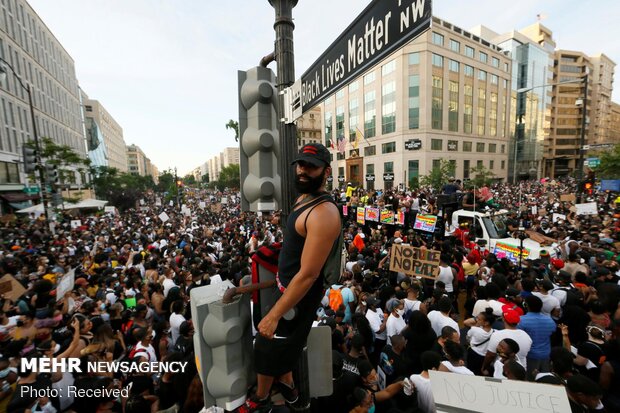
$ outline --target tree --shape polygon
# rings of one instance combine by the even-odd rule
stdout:
[[[160,192],[168,192],[176,186],[175,177],[171,170],[165,170],[159,177],[159,182],[156,189]]]
[[[40,141],[41,153],[41,157],[44,163],[48,163],[57,167],[60,182],[66,184],[72,184],[76,183],[76,177],[75,172],[82,174],[90,167],[91,163],[90,159],[83,157],[67,145],[59,145],[50,138],[46,137],[42,137]],[[36,149],[34,141],[28,141],[27,146]],[[85,178],[80,181],[85,183]]]
[[[482,187],[486,185],[490,185],[493,181],[495,174],[491,171],[485,168],[485,167],[481,165],[470,169],[470,176],[474,176],[469,182],[469,186]]]
[[[187,185],[194,185],[196,184],[196,180],[194,176],[195,175],[189,174],[184,177],[183,178],[183,182]]]
[[[219,178],[217,182],[217,187],[240,188],[240,170],[238,164],[231,164],[231,165],[224,167],[221,172]]]
[[[441,159],[439,168],[433,168],[430,173],[426,175],[420,176],[419,181],[420,186],[429,186],[439,191],[447,183],[449,178],[454,175],[455,169],[455,165],[452,161]]]
[[[210,178],[208,173],[204,175],[202,175],[201,180],[202,183],[208,183],[210,182]]]
[[[98,197],[105,200],[109,201],[111,205],[115,206],[122,211],[135,207],[136,201],[142,198],[149,189],[153,189],[155,185],[151,176],[145,176],[133,175],[126,173],[120,173],[118,169],[105,166],[100,166],[92,169],[93,183]]]
[[[620,144],[617,144],[612,150],[604,152],[600,157],[600,163],[598,167],[596,167],[596,173],[599,179],[601,178],[610,179],[620,179]]]
[[[225,124],[226,129],[233,129],[235,133],[235,141],[237,141],[238,143],[239,137],[239,126],[238,122],[231,119],[230,119],[226,125]]]

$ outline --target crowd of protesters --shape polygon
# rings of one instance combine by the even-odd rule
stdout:
[[[333,395],[313,400],[313,409],[334,412],[435,412],[429,377],[430,370],[564,385],[573,411],[620,411],[620,341],[619,278],[620,204],[615,203],[617,194],[595,191],[587,201],[597,202],[597,215],[578,215],[573,201],[561,198],[576,191],[572,181],[524,182],[517,186],[499,184],[468,191],[452,180],[442,189],[445,194],[458,194],[463,207],[484,210],[506,208],[508,230],[524,230],[533,238],[538,236],[549,249],[537,259],[514,262],[497,256],[465,228],[452,228],[449,215],[443,218],[447,235],[416,232],[411,227],[417,213],[445,214],[438,200],[441,194],[428,189],[373,191],[358,190],[351,185],[332,193],[346,214],[343,228],[347,258],[340,281],[326,288],[323,306],[317,312],[316,324],[332,327]],[[4,283],[0,314],[0,412],[198,412],[204,407],[201,383],[194,364],[193,335],[189,298],[191,289],[226,279],[236,284],[251,275],[251,258],[258,249],[279,244],[284,239],[276,216],[268,217],[240,211],[238,192],[199,192],[184,195],[188,213],[146,194],[143,205],[125,212],[62,217],[52,234],[43,219],[31,217],[0,228],[0,277],[10,274],[26,291],[16,298]],[[184,372],[158,374],[97,372],[38,374],[22,369],[20,359],[62,359],[79,357],[82,362],[124,360],[140,363],[156,361],[189,361]],[[389,251],[394,243],[441,251],[439,276],[435,280],[412,277],[389,270]],[[127,388],[131,384],[129,397],[41,397],[20,391],[22,387],[49,389]],[[355,207],[369,205],[406,213],[405,226],[356,221]],[[70,272],[75,275],[74,288],[62,296],[56,295],[60,279]]]

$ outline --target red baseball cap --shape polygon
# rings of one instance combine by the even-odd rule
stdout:
[[[503,318],[505,322],[515,325],[519,323],[520,319],[520,315],[519,314],[516,310],[512,309],[505,309],[507,310],[503,312]]]
[[[559,270],[560,268],[561,270],[564,266],[564,262],[562,259],[554,258],[550,260],[551,264],[552,265]]]

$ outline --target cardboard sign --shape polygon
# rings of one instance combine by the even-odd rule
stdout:
[[[365,223],[365,208],[363,207],[357,207],[357,223],[364,225]]]
[[[457,374],[433,370],[429,372],[433,396],[438,412],[470,412],[493,413],[499,412],[506,413],[538,413],[542,412],[555,413],[562,413],[571,411],[565,387],[561,386],[530,382]]]
[[[75,282],[75,270],[73,269],[65,275],[63,275],[60,281],[57,286],[56,295],[59,299],[63,298],[66,292],[73,290]]]
[[[439,270],[439,263],[440,251],[422,249],[400,244],[393,244],[390,255],[390,270],[403,273],[408,275],[434,279],[438,278]]]
[[[211,207],[211,211],[215,213],[220,213],[222,209],[222,204],[220,203],[215,203],[217,204],[213,204],[209,207]]]
[[[501,242],[497,242],[495,246],[494,253],[499,260],[506,258],[513,262],[513,263],[518,264],[519,260],[520,251],[519,247],[517,247],[507,244]],[[528,259],[529,252],[524,246],[522,256],[522,260]]]
[[[561,195],[560,196],[560,201],[563,202],[570,202],[574,203],[576,201],[576,197],[575,194],[563,194]]]
[[[575,205],[576,209],[576,215],[598,215],[597,204],[596,202],[591,202],[589,203],[577,204]]]
[[[71,228],[71,229],[75,229],[81,226],[82,225],[81,220],[71,220],[70,224]]]
[[[378,222],[379,218],[380,212],[378,208],[366,208],[365,217],[366,220],[369,221]]]
[[[25,293],[26,289],[10,274],[5,274],[0,280],[0,294],[2,294],[7,298],[14,302]]]
[[[390,210],[385,209],[380,211],[380,222],[383,224],[394,224],[394,212]]]
[[[163,212],[157,216],[161,219],[162,223],[164,223],[168,221],[170,219],[166,212]]]
[[[414,229],[429,232],[434,232],[436,226],[437,220],[437,216],[428,214],[418,214],[415,221],[414,225]]]
[[[566,220],[566,215],[563,214],[553,213],[552,218],[552,222],[554,223],[558,221],[559,220]]]

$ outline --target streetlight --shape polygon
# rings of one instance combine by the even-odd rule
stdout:
[[[579,157],[577,165],[577,182],[579,183],[583,177],[583,167],[585,139],[586,113],[586,107],[588,88],[588,80],[589,72],[587,66],[584,76],[579,78],[562,81],[556,83],[546,84],[523,88],[516,89],[518,103],[520,94],[530,91],[534,89],[573,83],[580,83],[584,82],[584,95],[583,99],[578,99],[576,103],[577,106],[581,106],[579,101],[582,100],[583,107],[581,123]],[[513,174],[513,183],[516,183],[517,157],[517,134],[521,135],[523,131],[521,126],[522,124],[523,116],[521,113],[517,119],[517,128],[515,132],[515,138]],[[580,189],[578,184],[577,193],[580,194]]]
[[[11,71],[21,87],[27,92],[33,130],[33,136],[35,145],[36,155],[35,153],[36,165],[39,173],[40,189],[41,200],[43,204],[44,211],[46,222],[49,222],[47,194],[45,183],[45,174],[43,166],[41,162],[41,152],[34,113],[34,107],[32,99],[32,92],[29,84],[25,84],[10,63],[2,58],[0,58],[0,83],[4,83],[8,74],[6,68],[7,66]]]

